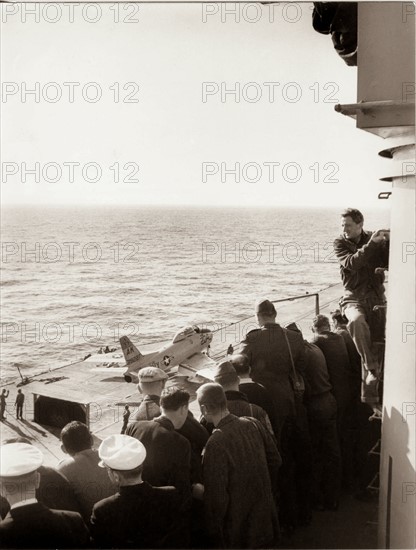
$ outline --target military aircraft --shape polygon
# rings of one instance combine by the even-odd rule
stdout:
[[[96,354],[85,359],[85,361],[100,364],[109,364],[109,366],[98,370],[109,372],[120,372],[121,367],[111,367],[115,363],[120,363],[128,368],[123,374],[126,382],[137,381],[137,372],[145,367],[152,366],[160,368],[165,371],[169,371],[174,367],[178,366],[178,374],[193,377],[212,380],[215,363],[203,350],[207,350],[213,338],[213,333],[208,329],[195,326],[187,326],[179,331],[174,337],[172,341],[158,350],[143,355],[127,336],[121,336],[120,343],[124,358],[118,353]]]

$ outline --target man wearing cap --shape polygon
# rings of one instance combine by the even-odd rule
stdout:
[[[138,389],[143,396],[143,400],[138,409],[137,412],[131,415],[130,422],[142,420],[151,420],[161,414],[159,403],[160,401],[160,396],[165,386],[166,381],[168,378],[167,374],[161,369],[156,367],[145,367],[139,371],[138,376],[139,380]]]
[[[250,331],[242,343],[241,353],[247,356],[251,369],[251,376],[254,381],[263,385],[269,392],[276,407],[276,414],[278,418],[278,439],[280,439],[284,425],[287,419],[295,416],[295,407],[294,394],[290,378],[293,371],[291,355],[296,369],[301,375],[304,370],[305,364],[304,346],[302,337],[294,331],[285,331],[276,321],[276,308],[270,300],[262,300],[256,304],[255,311],[260,328]]]
[[[98,466],[99,459],[97,450],[93,449],[93,438],[86,425],[78,421],[72,421],[65,426],[61,432],[62,450],[70,456],[60,461],[57,467],[57,469],[69,482],[74,492],[80,507],[82,515],[85,521],[88,522],[91,515],[93,505],[100,500],[115,493],[117,488],[111,481],[104,470]]]
[[[207,422],[212,422],[215,428],[206,445],[203,458],[203,496],[206,528],[210,538],[208,547],[223,548],[274,548],[279,536],[279,525],[273,496],[281,459],[272,437],[255,418],[238,417],[228,412],[226,396],[222,387],[215,383],[208,383],[201,386],[197,391],[197,398],[202,413]]]
[[[40,477],[38,470],[43,460],[43,455],[38,449],[25,443],[11,443],[0,447],[0,492],[10,503],[10,510],[4,520],[0,522],[0,548],[65,548],[86,547],[89,542],[89,534],[86,526],[80,515],[76,512],[50,509],[36,499],[36,490],[39,485]]]
[[[173,487],[153,487],[148,483],[142,480],[143,466],[146,456],[146,450],[143,444],[135,438],[125,435],[113,435],[104,439],[99,448],[100,466],[107,469],[108,476],[119,488],[116,494],[95,504],[93,510],[91,518],[91,531],[95,542],[99,547],[110,548],[171,548],[180,547],[182,542],[176,526],[180,523],[179,511],[180,507],[180,498],[177,490]]]
[[[233,365],[230,361],[222,361],[217,367],[214,373],[214,381],[222,386],[227,400],[227,407],[228,411],[238,417],[245,416],[249,416],[257,419],[274,438],[274,432],[267,414],[264,409],[254,404],[250,403],[245,394],[239,391],[239,385],[240,379]],[[213,426],[208,424],[207,429],[211,434]],[[203,418],[203,423],[206,421]]]

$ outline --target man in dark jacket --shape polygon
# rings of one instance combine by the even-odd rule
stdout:
[[[154,486],[174,486],[190,501],[191,491],[191,446],[188,440],[176,431],[182,427],[187,417],[188,412],[189,394],[183,390],[175,387],[170,387],[162,392],[160,403],[162,415],[149,421],[138,421],[130,424],[127,429],[126,434],[139,440],[144,444],[147,454],[143,469],[143,479]]]
[[[69,548],[86,547],[89,542],[89,534],[86,526],[79,513],[67,511],[50,509],[36,499],[36,490],[39,485],[40,476],[38,470],[43,460],[43,455],[38,449],[25,443],[11,443],[2,446],[0,453],[0,486],[1,494],[6,498],[10,505],[10,510],[4,520],[0,522],[0,548]]]
[[[257,303],[255,311],[260,328],[250,331],[242,344],[241,353],[247,356],[251,369],[251,376],[254,381],[260,383],[269,391],[276,408],[276,415],[278,419],[278,441],[281,437],[282,431],[287,420],[295,416],[295,402],[293,389],[290,378],[293,371],[290,353],[293,359],[295,367],[301,375],[305,366],[304,346],[302,337],[294,331],[287,331],[276,323],[276,310],[272,302],[264,300]]]
[[[239,391],[239,377],[230,361],[224,361],[217,366],[214,375],[214,381],[222,386],[227,400],[227,408],[231,414],[239,417],[246,416],[256,418],[270,434],[274,437],[274,433],[268,416],[264,409],[254,404],[250,403],[246,395]],[[207,428],[210,434],[214,428],[212,424],[208,424]],[[202,420],[204,424],[205,419]]]
[[[352,461],[351,418],[350,412],[353,401],[353,396],[351,384],[351,367],[348,352],[344,340],[341,335],[336,334],[330,331],[330,323],[328,317],[322,315],[318,315],[313,319],[312,329],[314,333],[314,338],[313,343],[317,345],[322,351],[325,358],[333,394],[337,403],[337,421],[338,435],[341,451],[344,476],[344,481],[349,483],[351,475],[349,471]]]
[[[196,392],[201,412],[207,421],[214,423],[215,429],[208,441],[204,452],[203,465],[205,522],[207,530],[211,538],[208,547],[231,548],[261,548],[274,547],[279,537],[279,528],[273,495],[281,459],[273,439],[258,421],[252,418],[243,417],[239,418],[229,413],[224,392],[220,385],[209,383],[201,386]]]
[[[178,491],[172,487],[153,487],[142,479],[143,463],[146,456],[146,451],[144,445],[136,439],[125,435],[114,435],[106,438],[99,447],[100,465],[107,470],[109,476],[119,488],[118,492],[114,495],[98,502],[94,506],[91,518],[91,530],[95,543],[101,548],[173,548],[182,547],[183,541],[177,528],[181,521],[180,515],[180,499]]]
[[[347,209],[341,215],[343,234],[333,242],[335,254],[340,264],[340,272],[344,288],[344,295],[340,303],[342,311],[349,321],[348,329],[361,357],[364,370],[364,390],[361,399],[377,410],[381,408],[377,404],[379,400],[377,389],[378,385],[379,363],[372,342],[372,333],[384,331],[384,317],[383,313],[385,304],[384,285],[384,276],[380,268],[387,268],[389,253],[389,230],[379,230],[373,233],[363,230],[364,218],[360,211],[353,209]],[[378,310],[374,311],[374,306],[378,306]]]
[[[262,385],[252,380],[250,372],[250,367],[247,355],[238,354],[230,357],[230,361],[234,367],[239,378],[239,391],[246,395],[249,402],[258,406],[265,410],[265,411],[269,417],[274,432],[277,433],[278,422],[275,408],[268,390]]]
[[[305,404],[308,414],[313,457],[313,499],[315,507],[319,508],[323,507],[331,509],[337,508],[339,499],[341,470],[341,458],[337,427],[337,406],[336,401],[331,391],[332,387],[330,381],[325,357],[321,349],[316,345],[305,340],[306,360],[306,368],[304,376],[306,385]]]

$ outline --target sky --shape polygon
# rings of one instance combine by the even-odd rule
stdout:
[[[356,103],[357,69],[346,65],[333,49],[331,37],[314,32],[311,22],[312,4],[208,4],[135,4],[63,5],[31,4],[2,5],[2,123],[2,164],[1,191],[2,205],[186,205],[217,206],[332,206],[383,207],[376,195],[390,186],[379,182],[390,162],[377,156],[384,147],[381,138],[356,129],[355,121],[334,111],[335,103]]]

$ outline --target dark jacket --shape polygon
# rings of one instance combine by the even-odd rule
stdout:
[[[350,403],[352,395],[351,384],[351,371],[348,353],[343,337],[330,331],[323,331],[322,333],[315,336],[313,343],[317,345],[322,351],[325,357],[327,367],[330,381],[332,388],[332,392],[336,400],[339,409],[345,408]]]
[[[239,383],[239,389],[247,398],[249,402],[262,408],[267,414],[270,420],[273,430],[277,430],[278,424],[276,416],[276,411],[269,392],[263,385],[249,380],[245,380]]]
[[[191,446],[191,482],[193,483],[202,482],[202,452],[209,437],[209,433],[203,425],[195,419],[191,411],[188,411],[188,416],[183,426],[176,431],[188,440]]]
[[[372,232],[363,230],[360,239],[358,243],[347,239],[342,235],[334,241],[334,248],[335,254],[340,264],[340,272],[343,285],[345,290],[344,299],[348,301],[348,298],[358,300],[363,299],[369,294],[374,293],[382,300],[384,297],[384,287],[383,285],[384,277],[375,273],[376,267],[388,267],[389,247],[388,242],[378,243],[370,242]]]
[[[187,439],[175,431],[174,427],[170,420],[162,416],[149,421],[140,421],[129,424],[125,434],[134,437],[142,442],[147,452],[143,470],[143,479],[155,487],[174,486],[183,493],[185,497],[190,497],[191,483],[191,445]]]
[[[246,416],[257,419],[270,434],[274,437],[274,432],[267,414],[262,408],[249,402],[246,395],[238,391],[233,391],[227,390],[225,394],[227,401],[227,408],[230,413],[238,417]],[[207,423],[203,417],[201,420],[201,424],[206,427],[209,434],[211,434],[214,428],[213,423]]]
[[[277,323],[267,323],[261,328],[250,331],[242,344],[241,353],[248,357],[251,368],[251,379],[265,386],[269,391],[276,406],[276,410],[279,418],[295,415],[294,393],[290,379],[292,368],[288,346],[284,335],[285,331],[289,342],[296,370],[302,375],[305,368],[305,355],[303,339],[300,333],[285,330]]]
[[[51,509],[38,502],[11,509],[5,519],[0,522],[0,548],[69,548],[86,547],[89,542],[89,534],[86,526],[79,513]]]
[[[40,481],[39,486],[36,490],[36,497],[39,502],[52,509],[61,510],[81,512],[81,508],[67,479],[54,469],[50,467],[40,466],[38,472],[40,475]],[[0,515],[2,520],[10,510],[10,506],[6,498],[0,496]]]
[[[153,487],[144,481],[140,484],[129,486],[122,486],[118,493],[99,502],[94,506],[91,519],[91,533],[96,544],[102,548],[163,548],[178,547],[181,541],[176,539],[177,524],[180,523],[180,499],[178,491],[171,487]]]
[[[205,521],[207,530],[214,544],[223,548],[263,548],[273,545],[279,537],[278,521],[274,501],[272,487],[276,482],[277,472],[282,460],[272,438],[258,421],[244,417],[240,418],[230,414],[221,420],[209,439],[204,452],[203,467],[205,492],[204,497]]]
[[[306,361],[306,368],[304,377],[306,389],[307,389],[305,402],[307,404],[316,397],[329,392],[332,388],[329,376],[325,357],[321,349],[315,344],[305,341]]]

